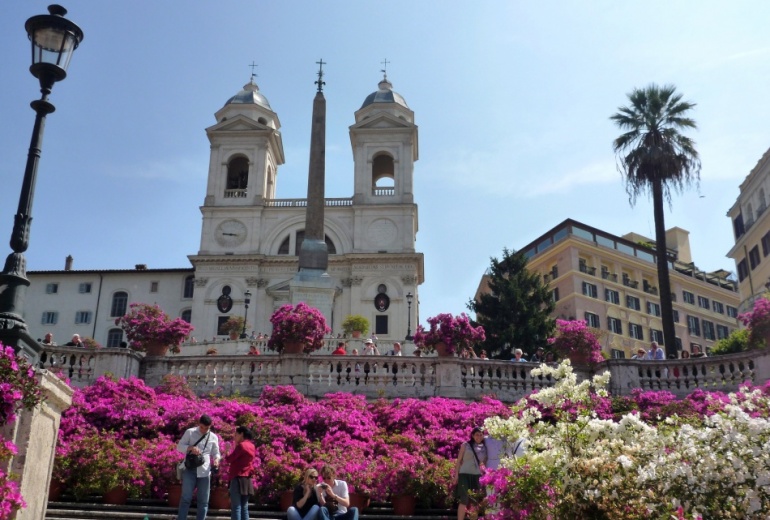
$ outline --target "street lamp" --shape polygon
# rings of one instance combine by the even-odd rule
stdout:
[[[37,362],[41,348],[34,339],[29,336],[27,326],[23,318],[24,303],[26,290],[30,283],[26,276],[26,260],[23,253],[28,249],[34,191],[46,116],[54,111],[55,107],[47,99],[55,82],[63,80],[66,76],[66,71],[73,53],[83,38],[83,32],[77,25],[64,17],[68,11],[59,5],[52,5],[47,8],[50,14],[34,16],[26,20],[25,27],[31,42],[32,62],[29,71],[39,80],[42,97],[32,102],[31,106],[36,114],[18,207],[10,242],[13,252],[7,257],[4,268],[0,276],[0,341],[23,353],[33,363]]]
[[[411,341],[413,337],[411,333],[411,308],[413,297],[412,293],[409,291],[406,295],[406,299],[408,304],[408,327],[407,334],[404,340]]]
[[[244,313],[244,319],[242,332],[239,339],[243,339],[247,338],[246,330],[246,326],[247,314],[249,306],[251,294],[248,290],[244,294],[244,304],[245,308]]]

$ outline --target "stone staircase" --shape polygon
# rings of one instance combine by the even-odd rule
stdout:
[[[126,505],[113,505],[103,504],[95,500],[78,502],[65,500],[49,502],[45,520],[146,520],[176,520],[177,508],[169,507],[164,500],[144,499],[130,499]],[[360,520],[402,520],[406,519],[429,520],[450,520],[457,517],[454,511],[442,509],[417,509],[414,516],[397,516],[389,503],[372,503],[360,516]],[[287,515],[284,511],[279,511],[275,505],[258,505],[250,504],[250,520],[285,520]],[[207,520],[230,520],[230,509],[208,510]],[[189,518],[195,518],[195,508],[190,508]]]

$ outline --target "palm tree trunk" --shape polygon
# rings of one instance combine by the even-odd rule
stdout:
[[[676,353],[675,328],[674,323],[667,253],[664,213],[663,187],[660,179],[657,175],[653,180],[652,187],[656,242],[656,255],[663,330],[664,344],[664,353]]]

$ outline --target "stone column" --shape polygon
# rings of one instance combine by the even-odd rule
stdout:
[[[28,506],[16,513],[15,520],[42,520],[46,515],[48,495],[61,417],[61,413],[71,405],[74,390],[51,372],[39,369],[36,376],[42,388],[43,402],[32,411],[23,410],[15,422],[5,426],[2,430],[3,437],[10,440],[17,446],[18,452],[10,461],[8,469],[15,474],[20,486],[20,492]]]

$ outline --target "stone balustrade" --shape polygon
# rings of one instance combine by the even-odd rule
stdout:
[[[76,387],[87,386],[107,372],[119,377],[139,376],[154,388],[168,374],[183,376],[198,395],[229,395],[258,396],[264,386],[291,385],[310,398],[318,398],[330,392],[346,392],[363,395],[369,398],[425,397],[438,396],[469,400],[488,395],[505,402],[513,402],[535,390],[553,385],[551,378],[530,374],[538,364],[491,360],[404,356],[330,356],[327,351],[330,346],[312,355],[279,355],[272,353],[255,356],[246,355],[250,341],[217,343],[218,355],[201,355],[196,348],[184,348],[182,354],[151,358],[127,349],[86,350],[70,347],[46,348],[40,366],[62,374]],[[770,379],[770,349],[725,356],[684,360],[652,361],[617,359],[605,361],[594,368],[576,365],[575,370],[579,381],[607,370],[611,373],[610,390],[613,395],[627,395],[637,388],[644,390],[667,390],[682,398],[696,389],[727,392],[737,390],[745,381],[760,385]],[[200,344],[201,350],[213,346]]]

